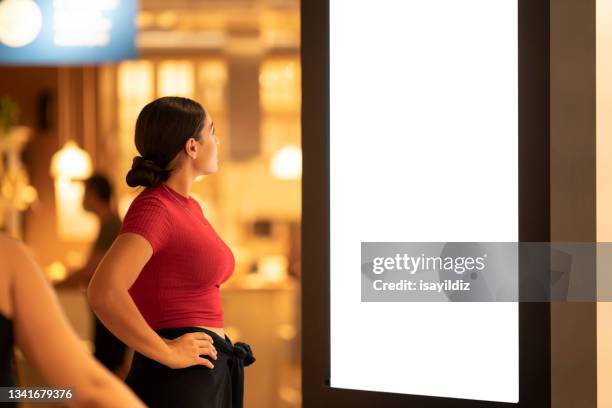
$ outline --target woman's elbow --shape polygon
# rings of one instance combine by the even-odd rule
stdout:
[[[109,304],[109,298],[111,294],[111,291],[103,285],[102,285],[94,279],[92,279],[89,284],[87,290],[87,295],[89,303],[94,312],[98,313],[104,306]]]
[[[85,379],[75,391],[75,397],[74,406],[81,407],[103,407],[101,393],[105,385],[104,381],[88,372],[84,374]]]

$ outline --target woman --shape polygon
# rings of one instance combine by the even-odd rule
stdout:
[[[135,143],[140,156],[136,157],[126,179],[128,185],[146,187],[134,200],[126,215],[119,235],[96,270],[88,289],[91,306],[102,322],[120,339],[136,351],[126,381],[148,406],[155,407],[243,407],[243,367],[255,361],[248,343],[233,343],[224,332],[219,288],[233,273],[235,261],[231,250],[220,238],[205,217],[198,203],[188,194],[196,177],[218,171],[217,140],[212,119],[199,103],[183,97],[162,97],[146,105],[136,120]]]
[[[0,315],[0,387],[15,387],[15,380],[13,362],[13,346],[17,345],[27,359],[40,373],[50,387],[61,388],[71,388],[74,394],[73,406],[102,407],[145,407],[131,391],[92,357],[72,329],[64,316],[54,293],[40,270],[28,255],[23,245],[12,239],[0,234]]]

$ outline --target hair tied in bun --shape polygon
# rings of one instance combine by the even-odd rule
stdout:
[[[155,186],[168,179],[169,171],[163,169],[154,161],[137,155],[133,160],[132,166],[126,177],[127,184],[133,187],[139,186],[150,187]]]
[[[137,156],[133,158],[132,168],[134,168],[138,167],[150,169],[156,173],[160,173],[164,170],[159,166],[154,162],[155,161],[139,156]]]

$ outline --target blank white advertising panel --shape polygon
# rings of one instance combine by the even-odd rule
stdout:
[[[517,0],[330,0],[330,334],[331,338],[330,387],[517,403],[519,392],[519,335],[518,302],[425,302],[360,302],[360,242],[518,242],[518,47]]]

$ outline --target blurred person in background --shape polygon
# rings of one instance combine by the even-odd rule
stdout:
[[[75,399],[70,402],[79,407],[145,407],[130,390],[91,356],[87,349],[70,326],[62,311],[56,296],[47,280],[40,269],[31,258],[22,244],[0,233],[0,326],[0,387],[15,387],[16,383],[13,356],[13,346],[18,346],[27,359],[42,376],[49,386],[66,389],[71,387]],[[17,404],[9,403],[1,406],[17,406]]]
[[[218,172],[217,139],[212,118],[199,103],[184,97],[162,97],[147,104],[138,115],[135,130],[135,143],[139,153],[126,177],[127,185],[145,187],[132,203],[124,219],[121,232],[100,264],[90,283],[88,293],[92,307],[107,327],[135,351],[126,382],[146,404],[152,407],[170,407],[243,408],[244,368],[255,361],[249,345],[241,342],[233,344],[225,332],[219,286],[233,274],[235,261],[232,251],[217,234],[206,218],[198,202],[188,194],[196,177]]]
[[[119,233],[121,226],[121,221],[113,207],[112,202],[113,190],[110,181],[104,176],[100,174],[94,174],[85,181],[85,190],[83,198],[83,207],[86,211],[91,212],[98,218],[100,226],[97,237],[90,251],[88,258],[84,267],[70,274],[67,278],[56,285],[57,288],[86,287],[103,257],[108,250]],[[125,374],[124,364],[126,357],[127,347],[109,331],[93,312],[92,314],[94,325],[94,355],[106,368],[124,378]]]

